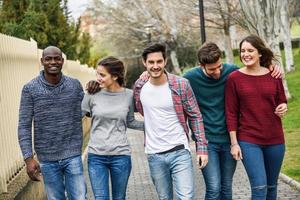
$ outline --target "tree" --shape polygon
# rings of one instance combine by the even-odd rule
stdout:
[[[205,19],[205,24],[206,32],[213,31],[214,38],[218,35],[224,36],[223,41],[224,50],[226,58],[226,62],[233,63],[232,39],[235,39],[231,33],[231,29],[236,30],[232,28],[232,27],[238,24],[236,20],[240,12],[240,8],[238,0],[213,0],[209,1],[204,1]],[[187,11],[187,14],[199,18],[198,3],[200,2],[197,0],[189,1],[181,0],[181,4],[184,4],[191,11]]]
[[[67,6],[67,0],[54,0],[50,1],[44,0],[3,0],[1,5],[0,20],[0,31],[3,33],[28,40],[32,38],[37,41],[38,47],[43,49],[49,45],[54,45],[58,47],[66,54],[69,59],[77,59],[82,55],[81,61],[87,61],[89,58],[90,39],[88,34],[84,34],[80,37],[81,33],[79,29],[80,25],[80,19],[77,23],[69,21],[69,12]]]
[[[284,71],[279,44],[280,31],[281,27],[280,10],[282,6],[282,0],[260,0],[254,1],[240,0],[241,7],[246,19],[247,26],[250,32],[257,34],[265,40],[269,46],[274,52],[278,57],[279,64],[282,66],[282,71]],[[288,88],[287,83],[285,78],[283,78],[283,84],[285,89],[285,93],[288,99],[291,97]]]
[[[282,26],[281,30],[283,38],[283,40],[286,62],[286,72],[289,72],[293,70],[294,68],[294,63],[292,49],[291,36],[290,29],[290,25],[289,8],[288,1],[282,1],[283,6],[281,8],[281,26]]]
[[[298,0],[288,0],[290,17],[291,17],[298,22],[299,25],[300,23],[300,1]]]
[[[79,43],[77,47],[78,51],[79,59],[81,63],[88,63],[90,58],[91,39],[90,35],[87,33],[83,32],[80,37],[79,39]]]
[[[116,53],[122,56],[127,56],[135,54],[135,49],[142,49],[147,43],[147,37],[153,41],[167,44],[169,57],[172,64],[171,71],[176,73],[180,73],[180,70],[177,58],[177,48],[193,45],[195,45],[195,41],[199,41],[195,38],[194,29],[192,32],[189,24],[191,20],[188,15],[186,15],[187,12],[181,8],[180,2],[173,0],[155,0],[151,1],[135,0],[131,0],[113,1],[113,3],[102,0],[95,0],[90,9],[95,19],[103,18],[107,24],[103,30],[104,30],[102,37],[106,37],[109,42],[114,44]],[[185,40],[179,40],[179,38],[185,38]]]
[[[235,17],[236,19],[237,14],[240,10],[239,5],[238,7],[238,2],[233,0],[215,0],[213,1],[209,1],[205,2],[206,12],[206,17],[205,19],[207,22],[208,27],[213,28],[217,30],[222,31],[224,36],[224,49],[226,58],[226,62],[231,63],[233,63],[232,39],[230,28],[231,27],[236,24]]]
[[[29,5],[29,1],[27,0],[2,0],[0,3],[1,3],[0,22],[0,31],[5,33],[6,29],[10,29],[15,25],[21,22],[26,11]],[[8,24],[11,25],[7,27],[4,25]]]
[[[2,0],[1,3],[1,22],[8,22],[6,21],[13,22],[20,22],[27,9],[29,5],[29,0]]]

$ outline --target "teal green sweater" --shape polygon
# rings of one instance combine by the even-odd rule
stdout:
[[[236,65],[227,64],[223,64],[223,68],[222,70],[220,79],[217,80],[206,76],[203,71],[199,66],[192,69],[187,72],[184,77],[188,79],[194,92],[199,106],[202,114],[204,123],[206,139],[210,142],[217,143],[229,143],[230,141],[229,135],[227,130],[225,116],[224,95],[224,91],[226,80],[229,74],[237,69]]]

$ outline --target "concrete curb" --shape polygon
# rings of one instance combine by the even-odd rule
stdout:
[[[279,178],[280,179],[285,183],[289,185],[299,191],[300,191],[300,183],[297,181],[282,173],[280,173]]]

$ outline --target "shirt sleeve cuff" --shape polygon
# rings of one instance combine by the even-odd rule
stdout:
[[[24,160],[25,160],[30,157],[33,157],[33,153],[31,152],[27,153],[23,155]]]
[[[208,155],[207,149],[207,145],[199,145],[201,144],[197,142],[196,145],[197,150],[196,148],[196,154],[199,155]]]

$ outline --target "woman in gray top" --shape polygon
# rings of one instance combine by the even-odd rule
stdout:
[[[126,127],[141,130],[145,129],[142,121],[135,121],[134,115],[133,94],[132,90],[127,89],[123,87],[124,82],[125,70],[123,63],[115,57],[108,57],[98,62],[97,73],[97,80],[102,90],[94,94],[86,94],[83,99],[82,108],[83,114],[92,118],[89,144],[88,145],[88,167],[89,175],[94,195],[96,200],[100,199],[103,200],[109,199],[109,174],[111,178],[112,192],[113,199],[125,199],[127,185],[131,170],[131,163],[130,148],[126,133]]]

